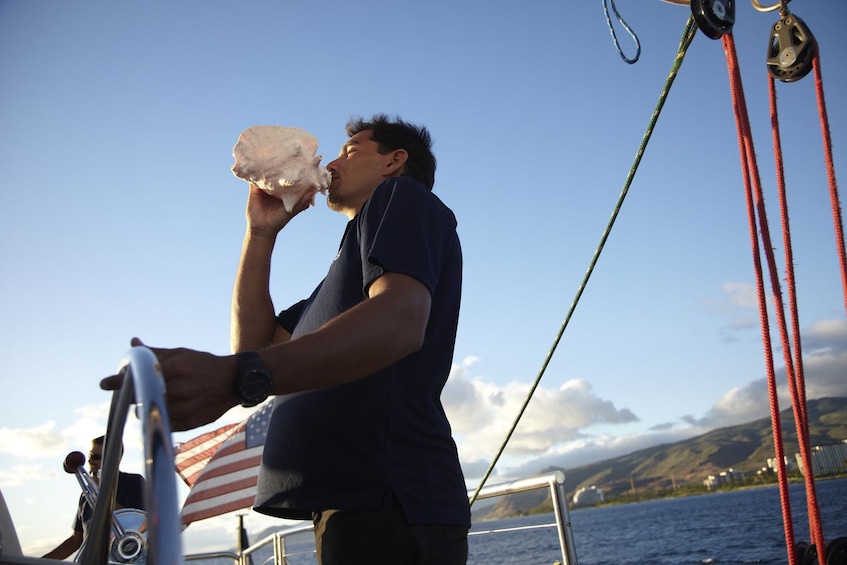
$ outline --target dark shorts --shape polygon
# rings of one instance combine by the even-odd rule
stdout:
[[[467,527],[451,525],[409,525],[402,508],[393,493],[388,490],[380,507],[366,511],[347,511],[329,510],[313,514],[318,565],[465,565],[468,557]]]

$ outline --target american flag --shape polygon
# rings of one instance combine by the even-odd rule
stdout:
[[[191,488],[182,508],[181,517],[183,526],[187,526],[192,522],[252,506],[256,493],[258,471],[274,400],[270,400],[240,424],[231,424],[175,446],[177,472]]]

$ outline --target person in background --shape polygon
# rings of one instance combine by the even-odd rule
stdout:
[[[75,553],[81,546],[93,515],[93,510],[88,504],[85,495],[81,493],[73,526],[73,533],[55,548],[43,556],[43,558],[63,560]],[[144,498],[145,480],[142,475],[119,472],[116,494],[115,509],[131,508],[145,510]],[[99,483],[105,436],[100,436],[93,439],[88,457],[89,473],[95,481]],[[122,447],[121,456],[123,455],[123,445]]]
[[[276,395],[267,433],[254,510],[282,518],[313,519],[319,564],[425,564],[456,565],[467,562],[470,515],[467,492],[451,429],[439,398],[451,366],[459,316],[462,276],[462,255],[454,214],[432,192],[436,162],[428,129],[380,114],[368,120],[354,119],[347,124],[348,138],[336,159],[326,165],[331,177],[327,206],[349,218],[335,260],[310,297],[276,313],[269,290],[271,259],[278,235],[293,217],[310,205],[308,194],[288,213],[281,202],[250,184],[246,208],[247,227],[233,292],[231,338],[234,356],[221,356],[185,349],[154,349],[166,380],[168,409],[173,429],[184,430],[210,423],[236,404],[256,406],[270,394]],[[110,391],[120,387],[121,375],[103,378],[101,387]]]

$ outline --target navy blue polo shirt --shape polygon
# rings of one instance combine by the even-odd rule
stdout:
[[[259,512],[286,518],[310,519],[313,510],[377,508],[387,488],[393,489],[411,524],[470,524],[467,494],[456,447],[439,397],[451,367],[460,306],[462,257],[454,214],[431,192],[410,177],[393,177],[380,184],[356,217],[348,223],[337,255],[323,281],[309,298],[280,313],[277,321],[296,337],[316,330],[336,316],[366,299],[369,285],[384,272],[404,273],[424,283],[433,297],[423,348],[379,372],[348,384],[276,397],[265,446],[254,508]]]

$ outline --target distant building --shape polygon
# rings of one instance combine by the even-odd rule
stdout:
[[[731,468],[726,471],[722,472],[718,475],[710,475],[702,482],[708,489],[717,488],[726,485],[743,483],[744,479],[743,473],[733,468]]]
[[[604,492],[600,489],[593,485],[589,487],[582,487],[576,491],[573,497],[573,506],[592,506],[604,501]]]
[[[835,474],[847,471],[847,440],[842,440],[841,442],[819,446],[815,446],[811,448],[811,458],[812,462],[813,476],[818,476]],[[801,455],[798,452],[795,457],[798,467],[802,473],[804,468]]]
[[[798,470],[798,466],[795,459],[790,457],[786,455],[783,457],[784,461],[784,467],[787,472],[790,472]],[[778,472],[778,459],[774,457],[767,460],[767,467],[771,469],[774,472]]]

